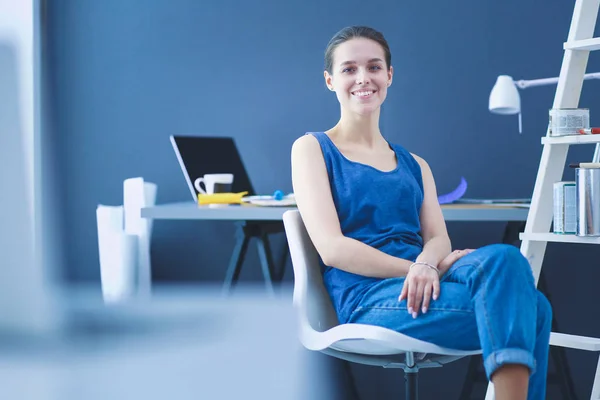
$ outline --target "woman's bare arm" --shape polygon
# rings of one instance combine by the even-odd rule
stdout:
[[[420,213],[421,234],[423,238],[424,246],[422,253],[415,260],[429,263],[435,266],[439,266],[440,262],[451,252],[451,243],[447,231],[445,222],[437,196],[437,192],[435,183],[432,172],[428,164],[420,157],[413,155],[421,167],[424,192],[424,198]],[[446,271],[439,271],[443,273]]]

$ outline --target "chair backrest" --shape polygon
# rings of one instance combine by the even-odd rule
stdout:
[[[294,304],[298,313],[301,335],[300,339],[304,344],[310,334],[325,331],[339,324],[337,317],[328,293],[323,284],[318,253],[309,237],[299,212],[295,210],[284,212],[283,220],[290,251],[294,274],[294,289],[293,294]]]

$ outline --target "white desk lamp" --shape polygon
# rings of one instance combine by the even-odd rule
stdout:
[[[505,75],[498,76],[498,78],[490,94],[489,101],[489,111],[496,114],[509,115],[519,114],[519,133],[522,133],[521,110],[521,105],[520,96],[517,89],[525,89],[531,87],[548,85],[557,83],[559,78],[546,78],[531,80],[525,80],[513,81],[512,77]],[[593,79],[600,79],[600,73],[590,73],[584,75],[584,80]]]
[[[524,89],[531,87],[548,85],[557,83],[559,78],[546,78],[531,80],[520,80],[515,82],[509,75],[501,75],[498,78],[490,94],[489,101],[489,109],[492,113],[504,115],[511,115],[518,114],[519,128],[519,133],[522,133],[521,108],[521,101],[517,88]],[[593,162],[600,162],[600,143],[596,145],[593,157]],[[584,80],[593,79],[600,79],[600,73],[590,73],[584,75]]]

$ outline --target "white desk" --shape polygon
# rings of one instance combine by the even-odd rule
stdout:
[[[142,209],[141,214],[143,218],[154,219],[179,220],[223,220],[246,221],[281,221],[284,211],[296,209],[292,207],[261,207],[249,205],[200,206],[192,202],[182,202],[180,203],[171,203]],[[529,209],[525,208],[484,205],[464,205],[443,205],[442,210],[446,221],[526,221]]]
[[[273,292],[272,282],[282,280],[287,253],[282,254],[282,259],[277,263],[273,263],[268,237],[270,233],[283,232],[282,216],[286,211],[296,209],[292,207],[263,207],[245,204],[241,205],[198,205],[192,202],[182,202],[159,205],[141,209],[141,217],[158,220],[224,220],[237,221],[238,227],[236,243],[233,249],[223,286],[223,291],[229,291],[237,281],[241,270],[250,239],[254,237],[258,239],[258,252],[266,287],[269,292]],[[518,227],[514,227],[516,221],[520,226],[527,218],[529,208],[486,205],[464,205],[442,205],[443,214],[446,221],[501,221],[508,222],[504,241],[508,241],[514,234],[518,236]]]

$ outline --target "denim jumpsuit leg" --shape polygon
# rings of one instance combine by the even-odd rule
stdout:
[[[552,312],[548,301],[536,288],[529,263],[515,246],[497,244],[481,248],[463,257],[454,264],[441,279],[439,299],[431,301],[428,312],[413,318],[407,311],[406,299],[399,303],[398,299],[405,278],[391,278],[375,283],[365,294],[346,322],[383,326],[413,337],[445,347],[463,350],[482,349],[484,364],[488,380],[499,367],[505,364],[522,364],[530,369],[528,400],[540,400],[545,398],[547,368]]]

